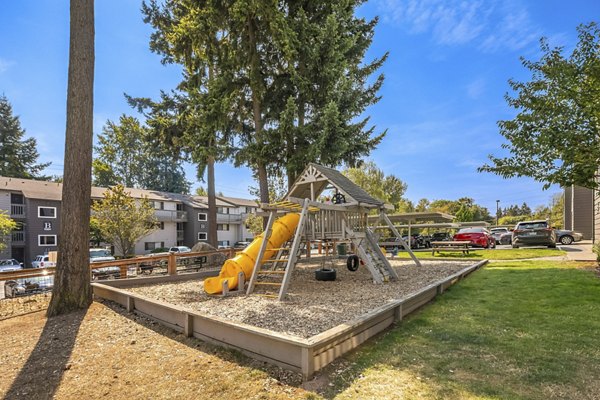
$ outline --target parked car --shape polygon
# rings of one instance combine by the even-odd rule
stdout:
[[[23,269],[23,264],[18,261],[14,259],[3,259],[5,260],[0,260],[0,272],[10,272],[19,270]]]
[[[569,230],[555,230],[557,243],[558,242],[564,245],[568,245],[582,240],[583,236],[581,233],[576,232]]]
[[[55,267],[57,263],[49,261],[49,256],[47,255],[37,255],[35,261],[32,262],[32,268],[42,268]]]
[[[174,253],[186,253],[191,252],[191,248],[190,248],[186,246],[173,246],[175,247],[170,247],[168,251]]]
[[[399,251],[397,250],[403,249],[403,247],[397,237],[389,237],[387,238],[383,238],[379,239],[378,243],[386,243],[380,246],[385,249],[385,250],[390,252],[395,251]]]
[[[487,248],[494,248],[496,242],[494,237],[490,233],[487,229],[478,227],[472,228],[464,228],[459,230],[457,234],[454,235],[453,240],[458,241],[470,241],[472,246]]]
[[[427,248],[431,247],[431,239],[429,236],[425,236],[420,234],[412,234],[410,240],[410,248],[414,248],[416,249],[423,248]],[[409,243],[408,236],[404,234],[403,239],[407,244]]]
[[[490,230],[490,234],[494,237],[496,244],[496,245],[501,244],[501,238],[503,234],[506,234],[511,232],[506,228],[491,228]]]
[[[93,280],[99,279],[118,278],[120,277],[120,268],[116,266],[106,266],[108,267],[95,268],[91,270]],[[94,248],[89,250],[90,258],[90,263],[97,263],[101,262],[114,261],[115,257],[111,255],[110,251],[106,249],[100,248]]]
[[[453,238],[451,234],[447,232],[436,232],[431,235],[431,241],[452,241]]]
[[[501,235],[500,238],[500,244],[505,245],[510,245],[512,242],[512,230],[509,230],[508,232]]]
[[[235,249],[244,249],[251,244],[251,242],[245,241],[239,241],[235,243],[233,247]]]
[[[517,248],[521,246],[537,246],[535,245],[547,246],[550,248],[555,248],[557,239],[555,230],[551,228],[546,220],[537,220],[533,221],[525,221],[517,223],[512,234],[512,247]]]

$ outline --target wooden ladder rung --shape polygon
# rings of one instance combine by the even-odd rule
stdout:
[[[277,270],[262,270],[257,273],[261,274],[285,274],[285,271]]]
[[[265,263],[269,262],[273,263],[286,262],[289,260],[287,258],[283,258],[281,259],[265,259],[261,262]]]
[[[264,297],[273,298],[278,298],[278,295],[266,294],[258,293],[254,293],[255,295]]]
[[[269,282],[255,282],[255,285],[259,285],[274,286],[281,286],[282,284],[283,283]]]
[[[282,248],[274,248],[268,249],[272,251],[286,250],[290,250],[292,248],[288,247],[284,247]]]

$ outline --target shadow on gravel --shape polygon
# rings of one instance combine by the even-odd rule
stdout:
[[[18,374],[7,393],[4,399],[52,399],[60,384],[64,371],[70,368],[69,361],[80,326],[88,310],[82,310],[65,315],[54,317],[47,320],[42,332],[35,347],[23,367]],[[24,336],[29,333],[23,332]]]

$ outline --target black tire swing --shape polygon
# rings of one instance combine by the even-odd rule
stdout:
[[[331,265],[330,269],[325,266],[325,260],[322,260],[321,267],[321,268],[315,271],[315,279],[318,281],[335,281],[337,276],[337,274],[333,260],[330,260]]]
[[[348,270],[352,272],[354,272],[358,270],[360,264],[360,260],[358,256],[356,255],[352,255],[347,258],[347,260],[346,265]]]

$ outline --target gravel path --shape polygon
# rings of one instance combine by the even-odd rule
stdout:
[[[310,264],[299,264],[294,271],[289,290],[289,300],[284,302],[259,296],[234,296],[225,298],[209,296],[204,293],[202,281],[191,281],[133,287],[126,290],[203,313],[279,332],[307,338],[360,316],[379,306],[412,293],[434,282],[442,279],[472,264],[474,262],[442,262],[438,261],[424,262],[421,268],[417,268],[411,261],[390,260],[400,277],[399,281],[376,285],[372,283],[372,277],[366,268],[362,267],[356,272],[351,272],[346,269],[344,261],[336,261],[337,280],[332,282],[323,282],[314,280],[314,271],[321,267],[320,263]]]

